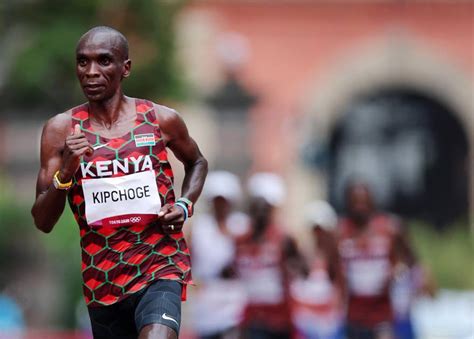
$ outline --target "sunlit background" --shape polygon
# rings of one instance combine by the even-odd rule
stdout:
[[[26,337],[72,337],[88,326],[82,296],[78,229],[68,210],[51,234],[44,235],[34,227],[30,214],[39,162],[39,139],[43,123],[50,117],[84,101],[74,73],[74,48],[79,37],[93,25],[109,25],[123,32],[129,39],[133,73],[124,84],[128,96],[146,98],[179,109],[212,168],[234,171],[243,181],[254,171],[275,171],[285,179],[288,189],[287,202],[281,212],[288,230],[304,249],[308,244],[300,207],[312,198],[326,199],[342,212],[344,186],[355,176],[370,184],[381,208],[402,215],[409,225],[408,231],[422,262],[431,268],[440,291],[436,299],[422,299],[416,305],[416,321],[421,337],[444,335],[463,338],[473,334],[474,275],[472,265],[473,255],[474,173],[472,156],[474,148],[474,6],[472,1],[440,0],[208,0],[180,1],[106,0],[102,1],[4,0],[0,2],[0,255],[0,333],[16,327]],[[182,336],[193,337],[193,327],[185,308]],[[175,165],[178,184],[184,172]],[[197,209],[206,209],[202,201]]]

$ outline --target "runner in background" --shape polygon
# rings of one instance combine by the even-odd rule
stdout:
[[[340,221],[338,228],[338,244],[348,288],[348,301],[347,330],[348,338],[371,339],[394,338],[394,312],[390,295],[391,288],[397,273],[397,269],[402,264],[412,268],[416,261],[406,238],[401,231],[401,222],[397,217],[377,210],[373,197],[368,185],[358,182],[353,182],[346,187],[346,214]]]
[[[306,221],[311,230],[314,241],[314,252],[309,261],[309,275],[295,280],[291,285],[291,294],[293,307],[292,318],[297,333],[296,338],[301,339],[344,339],[344,310],[344,279],[336,241],[335,232],[337,221],[337,215],[331,206],[326,201],[313,201],[306,206],[305,213]]]
[[[395,246],[398,252],[396,256],[398,259],[394,271],[394,278],[390,290],[390,294],[394,316],[394,330],[396,339],[412,339],[417,338],[411,317],[413,301],[420,295],[426,295],[433,297],[436,291],[435,283],[429,270],[418,261],[412,248],[406,244],[409,244],[405,228],[401,228],[401,236],[404,240],[399,246]]]
[[[243,322],[243,338],[290,338],[292,334],[292,329],[289,292],[289,286],[291,278],[304,268],[304,262],[298,251],[295,241],[284,232],[277,213],[278,208],[283,206],[285,199],[286,192],[283,179],[273,173],[257,173],[250,178],[248,182],[250,223],[252,227],[247,234],[239,239],[237,247],[236,270],[241,281],[247,292],[248,301]]]
[[[240,203],[242,198],[241,184],[237,176],[231,173],[223,171],[216,171],[209,174],[204,187],[203,194],[211,208],[210,212],[197,215],[193,221],[191,237],[191,248],[193,267],[193,273],[196,284],[196,289],[191,306],[191,312],[195,330],[200,338],[206,339],[233,338],[238,338],[238,326],[241,322],[246,301],[246,295],[240,283],[236,280],[232,267],[235,257],[235,236],[241,236],[248,228],[249,218],[244,214],[235,210],[236,205]]]

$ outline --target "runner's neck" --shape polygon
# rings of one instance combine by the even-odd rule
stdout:
[[[91,121],[95,125],[101,126],[107,129],[112,129],[114,124],[115,124],[124,116],[130,111],[134,112],[134,110],[130,110],[130,107],[134,107],[134,103],[132,99],[127,97],[121,93],[109,99],[101,102],[89,102],[89,113]]]

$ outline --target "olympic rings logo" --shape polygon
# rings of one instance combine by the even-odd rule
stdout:
[[[135,223],[137,223],[141,221],[141,217],[131,217],[130,220],[130,222]]]

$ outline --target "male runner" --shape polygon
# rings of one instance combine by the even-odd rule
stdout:
[[[286,190],[283,179],[274,173],[256,173],[249,178],[248,185],[250,199],[249,204],[250,226],[249,231],[237,240],[236,249],[235,269],[238,277],[245,286],[247,293],[247,304],[242,325],[244,339],[269,339],[276,338],[283,339],[292,337],[291,307],[290,303],[289,288],[291,280],[305,269],[303,259],[293,238],[286,234],[280,224],[277,209],[283,206]]]
[[[306,222],[312,234],[314,251],[308,262],[309,273],[307,277],[302,276],[292,282],[290,289],[292,300],[292,320],[297,333],[296,338],[310,338],[341,339],[345,338],[344,328],[345,322],[344,315],[345,286],[344,277],[340,261],[335,234],[338,219],[335,210],[325,201],[317,200],[311,202],[305,206]]]
[[[197,281],[199,287],[195,289],[191,310],[195,331],[199,339],[217,339],[236,338],[238,334],[238,327],[246,302],[245,288],[236,278],[232,265],[235,259],[235,238],[242,235],[249,229],[249,217],[243,213],[235,210],[236,206],[242,198],[242,192],[240,180],[236,175],[225,171],[215,171],[208,174],[203,191],[203,196],[211,209],[208,213],[203,213],[195,217],[193,221],[190,242],[193,266],[193,276]]]
[[[347,215],[340,219],[338,233],[339,249],[347,282],[348,295],[347,336],[352,339],[379,339],[394,338],[393,323],[393,310],[390,298],[390,288],[395,278],[397,267],[401,264],[413,266],[416,260],[415,256],[403,232],[400,220],[392,215],[377,211],[370,189],[365,183],[354,182],[346,187],[346,203]]]
[[[192,215],[193,207],[201,192],[207,172],[207,162],[193,139],[189,136],[185,123],[174,110],[140,99],[130,98],[123,94],[121,81],[130,75],[131,61],[128,56],[128,42],[120,32],[108,27],[95,27],[81,37],[76,47],[76,73],[88,102],[51,118],[44,126],[41,143],[41,166],[38,177],[35,202],[32,211],[36,226],[46,234],[51,231],[64,210],[66,196],[80,229],[82,260],[83,288],[95,338],[177,338],[180,324],[181,300],[185,299],[186,286],[191,280],[189,251],[182,234],[183,223]],[[167,146],[184,165],[185,173],[182,189],[182,197],[176,200],[173,188],[173,173],[167,157]]]

